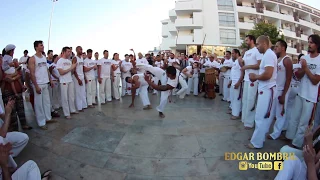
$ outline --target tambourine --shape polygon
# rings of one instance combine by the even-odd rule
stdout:
[[[228,69],[224,66],[220,68],[221,73],[222,72],[226,72],[227,70]]]

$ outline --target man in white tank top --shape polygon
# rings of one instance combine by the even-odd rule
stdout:
[[[101,104],[105,104],[107,99],[108,103],[112,101],[111,86],[111,79],[113,79],[112,62],[112,60],[108,59],[108,57],[109,55],[107,50],[104,50],[103,54],[104,56],[103,58],[99,60],[97,64],[98,66],[98,73],[99,91]]]
[[[285,136],[289,139],[293,139],[291,147],[296,147],[301,148],[303,144],[304,140],[304,133],[308,128],[312,128],[313,124],[313,114],[315,111],[316,104],[318,101],[318,93],[320,78],[320,39],[319,35],[314,34],[309,36],[308,41],[309,46],[308,50],[309,54],[302,57],[300,61],[301,67],[296,73],[297,78],[301,79],[298,95],[295,100],[293,113],[289,122],[287,131]]]
[[[84,61],[84,65],[85,79],[87,80],[86,85],[86,95],[88,107],[93,108],[95,107],[93,106],[96,102],[95,97],[96,82],[95,77],[95,69],[97,68],[95,60],[91,59],[92,57],[92,52],[94,52],[90,49],[88,49],[87,52],[87,57]]]
[[[47,67],[47,62],[46,57],[41,54],[44,50],[43,42],[41,41],[35,41],[34,43],[34,47],[36,51],[36,54],[29,59],[28,66],[30,70],[31,75],[31,79],[33,86],[34,92],[35,112],[36,118],[38,125],[41,129],[46,130],[48,129],[46,125],[47,122],[54,122],[52,121],[51,110],[51,106],[48,83],[50,82],[51,86],[55,85],[53,84],[51,80],[50,73]]]
[[[147,110],[152,109],[148,95],[148,84],[145,80],[145,75],[143,74],[136,74],[131,77],[126,77],[125,81],[129,83],[131,83],[131,88],[128,88],[132,90],[132,102],[129,107],[130,108],[134,107],[134,102],[136,94],[135,91],[139,88],[140,90],[139,95],[141,100],[144,107],[143,110]]]
[[[241,82],[239,82],[241,74],[241,69],[243,62],[239,62],[239,59],[242,60],[240,57],[241,57],[240,52],[238,49],[233,49],[232,52],[233,66],[231,70],[231,75],[230,77],[231,81],[231,85],[230,89],[231,93],[231,107],[232,111],[231,112],[232,116],[231,119],[234,120],[240,119],[241,105],[242,101],[241,88]]]
[[[253,82],[258,81],[258,99],[256,107],[255,122],[255,129],[250,142],[247,147],[251,149],[257,149],[262,148],[267,134],[268,132],[274,116],[274,111],[272,111],[272,105],[276,99],[275,99],[277,71],[277,58],[274,52],[270,48],[270,39],[266,36],[260,36],[257,40],[257,47],[260,53],[264,54],[260,64],[259,74],[250,73],[249,76],[250,81]]]
[[[224,62],[222,66],[223,67],[227,69],[223,74],[224,74],[223,85],[223,100],[229,102],[230,102],[230,88],[228,88],[228,86],[230,79],[230,75],[233,62],[231,58],[231,53],[230,51],[226,51],[226,53],[224,54],[226,54]]]
[[[83,112],[83,110],[87,108],[86,94],[85,83],[85,78],[83,70],[84,61],[82,57],[82,48],[81,46],[77,46],[76,49],[76,53],[77,53],[75,57],[73,57],[72,62],[73,64],[77,64],[77,65],[74,72],[73,77],[75,92],[75,103],[77,111]]]
[[[261,60],[263,56],[258,50],[255,46],[256,42],[256,38],[252,35],[248,35],[245,40],[247,45],[248,45],[249,50],[245,52],[245,53],[243,57],[244,62],[244,66],[242,68],[241,83],[244,79],[243,85],[242,106],[242,114],[241,119],[244,124],[245,129],[249,130],[253,128],[255,119],[256,107],[255,109],[256,104],[257,94],[258,82],[251,82],[249,78],[249,73],[254,73],[258,74],[258,72]]]
[[[71,119],[70,113],[73,114],[78,114],[76,110],[74,101],[75,95],[74,84],[72,78],[71,71],[76,68],[77,64],[75,63],[73,64],[69,58],[71,54],[71,51],[69,47],[64,47],[62,50],[62,54],[60,59],[58,60],[57,64],[57,68],[59,72],[60,76],[59,78],[61,93],[61,101],[64,114],[64,115],[67,119]]]
[[[268,139],[276,139],[280,136],[283,129],[288,119],[286,118],[286,114],[288,99],[290,88],[291,81],[292,77],[292,66],[293,68],[292,62],[290,57],[286,55],[287,44],[284,40],[280,40],[276,43],[275,47],[275,51],[278,58],[277,80],[277,87],[276,98],[272,108],[273,108],[275,112],[276,120],[275,125],[274,123],[273,133],[268,136]]]

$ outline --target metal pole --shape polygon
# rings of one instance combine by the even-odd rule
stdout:
[[[52,20],[54,9],[55,4],[56,0],[53,0],[52,10],[50,20],[49,30],[48,43],[48,51],[50,48],[49,49],[50,42],[51,28]]]

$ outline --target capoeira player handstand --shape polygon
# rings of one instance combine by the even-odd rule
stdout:
[[[132,84],[132,85],[131,89],[130,87],[127,89],[131,90],[130,89],[132,90],[131,96],[132,94],[132,102],[129,108],[134,107],[134,102],[136,94],[136,89],[140,89],[140,93],[139,91],[141,101],[142,101],[144,108],[142,109],[147,110],[152,109],[148,95],[148,84],[145,80],[144,76],[146,76],[143,74],[136,74],[131,77],[126,77],[125,81]]]
[[[172,90],[177,87],[179,74],[180,73],[178,69],[177,71],[176,68],[172,66],[169,66],[166,70],[167,79],[166,84],[164,83],[161,84],[163,85],[158,85],[153,83],[150,76],[146,75],[145,74],[145,79],[149,86],[156,90],[161,91],[161,95],[160,104],[157,108],[157,109],[159,112],[159,116],[162,118],[166,117],[165,116],[163,113],[165,107],[167,103],[169,95],[170,95],[171,91]],[[150,71],[149,71],[149,72],[153,73]]]

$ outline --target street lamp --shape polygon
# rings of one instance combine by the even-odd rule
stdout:
[[[50,40],[51,30],[51,26],[54,9],[55,3],[56,2],[59,0],[52,0],[53,4],[52,5],[52,10],[50,20],[49,30],[48,43],[48,49],[49,51]]]

